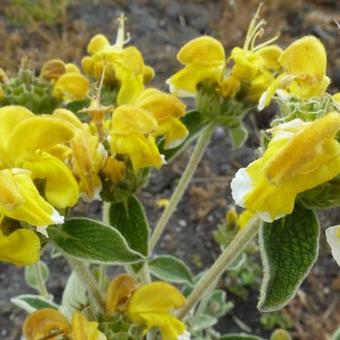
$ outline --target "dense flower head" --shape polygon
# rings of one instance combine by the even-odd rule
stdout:
[[[82,67],[84,72],[92,76],[98,80],[104,75],[104,83],[112,87],[118,87],[118,91],[117,100],[118,104],[123,104],[136,97],[143,89],[145,84],[153,78],[154,72],[152,68],[145,65],[143,57],[139,50],[135,46],[123,47],[130,39],[125,37],[124,24],[125,19],[122,15],[119,19],[119,27],[115,44],[111,45],[109,41],[104,35],[100,34],[93,37],[89,42],[87,50],[89,55],[82,59]]]
[[[260,216],[265,221],[272,221],[292,212],[297,194],[317,186],[330,180],[340,173],[340,146],[335,137],[340,128],[340,113],[332,112],[312,122],[304,122],[298,119],[276,126],[272,129],[273,137],[269,143],[265,152],[261,158],[253,162],[246,168],[239,169],[231,184],[233,197],[237,204]]]

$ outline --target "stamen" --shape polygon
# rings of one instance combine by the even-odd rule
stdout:
[[[260,11],[263,5],[263,3],[261,2],[258,7],[256,12],[249,25],[248,32],[247,30],[246,38],[244,44],[243,49],[248,50],[253,36],[254,34],[254,30],[256,33],[257,22],[260,18],[259,13],[260,15]]]
[[[117,19],[118,24],[118,28],[116,41],[115,46],[121,48],[123,47],[125,43],[127,43],[130,39],[130,37],[128,33],[126,38],[125,35],[125,24],[126,18],[124,14],[122,13]]]

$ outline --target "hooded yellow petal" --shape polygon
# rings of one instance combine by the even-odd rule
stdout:
[[[23,328],[23,333],[26,340],[33,340],[42,339],[50,336],[55,333],[59,335],[67,335],[71,332],[71,328],[67,320],[61,313],[54,309],[50,308],[44,308],[36,311],[30,314],[25,321]]]
[[[12,105],[8,106],[0,107],[0,143],[4,149],[6,147],[13,130],[18,124],[24,120],[29,118],[34,117],[34,114],[23,106],[17,106]]]
[[[91,55],[92,55],[101,51],[106,47],[110,46],[110,43],[106,37],[102,34],[97,34],[91,39],[87,47],[87,52]]]
[[[65,65],[66,73],[76,73],[80,74],[81,73],[79,68],[76,64],[72,63],[68,63]]]
[[[45,179],[44,191],[44,195],[49,203],[55,207],[61,209],[74,206],[77,202],[79,197],[79,192],[78,185],[72,173],[61,160],[43,152],[42,154],[24,163],[24,168],[29,169],[32,173],[33,179]]]
[[[20,123],[16,125],[11,134],[8,143],[8,155],[12,158],[17,167],[29,155],[38,150],[45,150],[55,145],[68,142],[73,137],[74,133],[72,127],[68,124],[63,122],[59,119],[54,118],[50,116],[38,116],[26,119]]]
[[[17,265],[29,265],[34,263],[39,260],[40,252],[40,243],[39,238],[36,233],[30,230],[26,229],[18,229],[10,234],[5,236],[0,229],[0,261],[2,261],[16,264]]]
[[[4,169],[6,170],[0,170],[0,214],[10,217],[17,220],[25,222],[38,227],[44,227],[51,224],[63,223],[63,217],[47,202],[43,198],[40,194],[32,181],[31,174],[28,170],[18,169],[11,170]]]
[[[112,132],[118,134],[124,135],[134,133],[147,134],[152,132],[157,129],[157,121],[146,111],[142,109],[133,106],[127,105],[123,105],[118,107],[114,111],[112,115]]]
[[[292,43],[288,48],[284,50],[279,59],[279,62],[286,71],[287,73],[298,76],[310,77],[313,82],[313,78],[318,81],[321,82],[326,73],[327,61],[327,55],[324,47],[320,40],[313,36],[305,36]]]
[[[200,63],[213,64],[223,64],[225,60],[225,54],[224,49],[221,43],[217,40],[209,36],[203,36],[192,40],[186,43],[179,51],[177,55],[178,61],[183,64],[190,64],[199,61]]]
[[[72,321],[72,339],[75,340],[106,340],[106,336],[98,330],[98,322],[93,321],[89,321],[78,311],[76,311],[73,316]]]
[[[57,98],[61,100],[79,100],[83,99],[87,96],[89,89],[90,84],[88,79],[84,76],[78,73],[72,72],[70,73],[66,73],[59,77],[54,85],[53,90],[53,95]]]
[[[161,329],[162,339],[169,340],[177,340],[178,336],[184,333],[185,327],[183,323],[170,314],[173,309],[182,307],[185,303],[185,298],[179,290],[170,284],[163,282],[152,282],[142,286],[133,294],[128,307],[128,314],[133,322],[145,324],[148,330],[157,327]]]
[[[142,94],[137,98],[136,103],[137,106],[151,113],[158,123],[170,117],[181,118],[185,114],[186,106],[183,102],[176,97],[172,95],[165,93],[154,88],[149,88],[142,92]]]
[[[130,301],[128,309],[128,313],[137,315],[141,313],[169,313],[171,310],[182,307],[185,303],[185,298],[182,294],[177,288],[170,284],[163,282],[151,282],[140,287],[133,295]]]

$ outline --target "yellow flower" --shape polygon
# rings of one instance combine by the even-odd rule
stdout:
[[[326,229],[326,238],[331,250],[333,256],[338,265],[340,266],[340,225],[335,225],[337,226],[333,226]]]
[[[69,141],[73,135],[72,129],[64,123],[50,116],[36,116],[31,112],[23,107],[17,106],[7,106],[0,109],[0,214],[40,227],[63,222],[63,218],[54,208],[66,208],[74,205],[78,199],[78,186],[72,174],[62,161],[45,152],[55,145]],[[42,191],[47,202],[41,195],[32,180],[44,180]]]
[[[79,181],[80,190],[86,200],[98,199],[102,186],[100,178],[98,174],[104,164],[106,153],[103,145],[99,143],[98,136],[91,133],[89,125],[81,122],[71,111],[64,109],[56,109],[53,113],[53,117],[60,119],[70,124],[74,132],[74,137],[71,139],[70,144],[72,152],[71,155],[71,163],[73,172]]]
[[[98,330],[98,323],[87,321],[85,317],[78,311],[73,314],[72,325],[70,325],[67,319],[57,310],[50,308],[44,308],[34,312],[27,317],[23,326],[23,332],[26,340],[49,339],[55,339],[61,337],[70,337],[74,340],[105,340],[106,336]]]
[[[113,313],[119,311],[126,311],[127,305],[132,295],[137,289],[137,283],[132,277],[127,274],[121,274],[114,278],[111,282],[108,288],[106,295],[106,311],[109,313]]]
[[[60,100],[70,101],[83,100],[87,95],[90,87],[89,81],[85,76],[81,74],[79,68],[75,64],[71,63],[65,64],[62,60],[58,59],[54,59],[45,63],[41,68],[40,77],[50,81],[53,85],[53,94],[56,98]]]
[[[185,325],[179,320],[171,314],[172,310],[182,307],[185,303],[185,298],[179,290],[170,284],[163,282],[153,282],[144,285],[137,289],[130,300],[127,311],[128,315],[133,322],[145,325],[148,330],[155,328],[160,328],[162,340],[176,340],[185,333]]]
[[[312,122],[304,122],[298,119],[279,125],[272,129],[273,136],[262,158],[253,162],[246,168],[239,169],[231,184],[232,192],[235,202],[239,205],[258,215],[265,221],[269,222],[291,213],[293,211],[295,199],[298,194],[328,181],[338,175],[340,171],[340,146],[335,137],[336,133],[340,130],[340,114],[332,112]]]
[[[154,88],[149,88],[144,90],[134,103],[136,107],[140,108],[150,113],[156,120],[158,124],[157,135],[162,135],[165,139],[165,148],[171,148],[180,144],[188,135],[188,131],[185,125],[179,120],[185,113],[186,105],[177,98],[175,96],[165,93]]]
[[[113,86],[118,86],[119,89],[117,97],[117,102],[119,105],[124,104],[137,97],[144,88],[144,83],[150,81],[154,74],[153,70],[149,67],[146,67],[142,55],[138,49],[132,46],[124,48],[124,44],[130,40],[125,38],[125,32],[124,23],[125,19],[122,15],[119,19],[119,26],[117,34],[117,38],[115,44],[111,45],[107,38],[101,34],[94,36],[90,41],[87,50],[90,55],[82,58],[82,65],[84,72],[94,77],[99,81],[104,71],[104,83]]]
[[[294,42],[286,48],[279,58],[278,61],[284,71],[279,77],[274,80],[262,97],[259,104],[260,108],[269,105],[271,99],[278,89],[283,89],[287,93],[301,99],[307,99],[311,97],[323,95],[331,80],[326,75],[327,61],[327,57],[325,49],[320,40],[313,36],[306,36]]]
[[[222,80],[225,63],[225,53],[222,44],[217,40],[209,36],[203,36],[192,40],[185,44],[180,50],[177,55],[177,60],[185,67],[176,73],[167,80],[171,92],[181,97],[188,97],[195,96],[197,89],[197,85],[205,80],[209,80],[218,83]]]
[[[274,74],[280,71],[280,67],[278,60],[282,52],[282,51],[277,45],[272,45],[270,44],[278,38],[276,37],[256,46],[256,39],[263,34],[263,26],[265,25],[265,21],[260,19],[259,13],[261,8],[261,4],[250,23],[243,48],[235,47],[231,52],[228,62],[232,61],[233,65],[230,72],[230,75],[239,80],[245,88],[245,99],[253,103],[257,103],[263,93],[274,80]]]
[[[156,119],[151,116],[147,111],[130,105],[122,105],[115,109],[112,115],[110,141],[112,156],[115,157],[120,155],[129,157],[132,163],[133,168],[136,173],[139,169],[147,167],[154,167],[158,168],[162,165],[163,161],[156,144],[153,134],[157,131],[158,125]]]
[[[40,243],[39,238],[36,233],[30,230],[21,228],[14,231],[7,235],[2,231],[0,226],[0,261],[8,262],[13,263],[17,265],[29,265],[34,263],[38,261],[40,256]]]
[[[106,178],[110,180],[113,184],[117,184],[121,182],[124,178],[126,173],[126,167],[124,162],[118,160],[111,156],[106,159],[106,162],[102,170],[102,171]]]

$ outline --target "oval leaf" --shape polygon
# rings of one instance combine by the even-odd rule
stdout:
[[[189,285],[193,285],[193,276],[190,270],[186,264],[181,260],[175,257],[167,255],[162,255],[154,258],[149,261],[149,268],[152,274],[157,277],[163,280],[168,281],[175,283],[185,283]]]
[[[109,222],[111,226],[119,231],[124,237],[130,248],[146,256],[148,255],[148,249],[149,227],[142,204],[140,202],[135,196],[131,196],[125,201],[115,203],[111,203],[109,211]]]
[[[301,204],[296,204],[293,213],[283,218],[272,223],[264,223],[260,233],[260,247],[262,260],[264,268],[264,275],[262,283],[260,300],[258,306],[261,311],[268,312],[278,310],[288,303],[294,295],[315,261],[318,253],[319,235],[319,224],[314,212],[305,208]]]
[[[54,303],[50,300],[41,296],[36,295],[24,294],[11,299],[12,303],[26,311],[26,312],[31,313],[39,309],[46,308],[51,308],[58,309],[58,305]]]
[[[124,264],[133,263],[143,259],[143,256],[130,248],[124,238],[119,231],[112,227],[104,224],[95,220],[84,218],[71,218],[65,222],[62,226],[52,226],[48,228],[48,232],[49,236],[56,246],[64,252],[71,256],[89,261],[91,263],[118,264]]]
[[[28,285],[33,288],[38,290],[38,285],[36,271],[39,270],[41,274],[42,279],[46,282],[48,278],[49,274],[49,270],[47,266],[43,261],[40,261],[32,265],[28,266],[25,267],[25,280]]]

